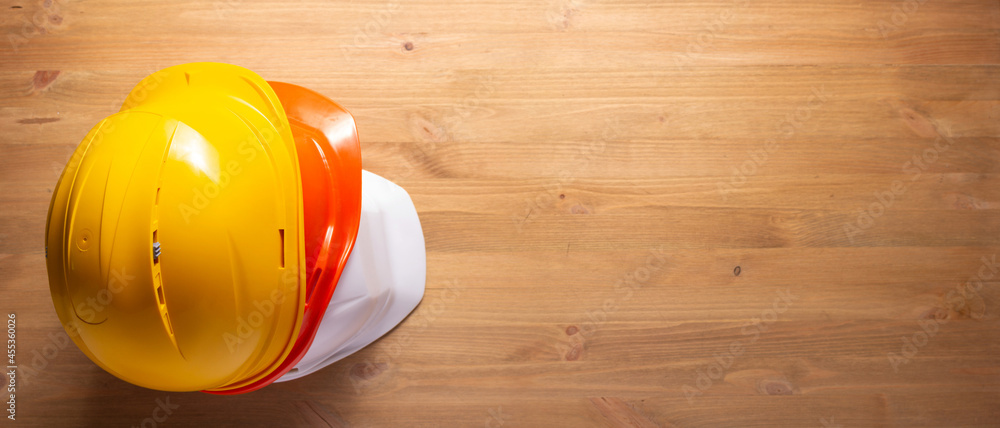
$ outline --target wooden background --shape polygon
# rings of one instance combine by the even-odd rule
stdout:
[[[1000,250],[1000,2],[983,0],[723,0],[660,2],[593,0],[493,0],[219,1],[0,0],[0,269],[0,312],[17,314],[20,368],[16,423],[5,419],[1,426],[314,426],[639,427],[752,426],[828,427],[997,426],[1000,422],[1000,284],[988,264]],[[358,118],[365,168],[396,181],[411,193],[422,220],[428,252],[428,290],[421,306],[397,329],[371,347],[304,379],[235,397],[144,390],[105,374],[66,340],[50,302],[43,257],[44,221],[52,187],[74,147],[97,121],[114,112],[133,85],[154,70],[191,61],[229,62],[248,67],[266,78],[308,86],[340,102]],[[168,399],[171,412],[153,411]],[[982,273],[989,281],[965,285]]]

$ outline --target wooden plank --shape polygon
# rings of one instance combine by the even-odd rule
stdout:
[[[817,80],[813,69],[800,67],[738,69],[706,68],[681,73],[604,71],[573,74],[572,80],[560,79],[556,72],[537,74],[527,69],[502,78],[487,70],[440,76],[377,100],[363,99],[363,93],[340,88],[386,87],[401,79],[412,80],[412,74],[386,73],[378,77],[354,73],[335,85],[320,85],[317,89],[341,100],[358,118],[359,128],[368,142],[419,143],[422,150],[458,143],[598,142],[696,140],[711,144],[718,140],[757,139],[756,145],[773,138],[797,147],[803,139],[815,140],[839,137],[837,147],[843,147],[844,139],[859,140],[850,146],[901,138],[934,139],[934,132],[950,132],[953,137],[999,137],[1000,127],[988,118],[997,113],[997,89],[982,90],[984,82],[995,81],[1000,67],[986,66],[966,69],[910,67],[890,72],[880,67],[837,67],[829,82]],[[12,142],[72,144],[99,119],[117,111],[123,98],[144,73],[87,73],[62,72],[42,89],[36,89],[35,72],[1,74],[7,97],[13,98],[4,127],[10,127]],[[951,77],[927,86],[928,73]],[[563,96],[538,100],[538,93],[550,90]],[[793,133],[788,117],[799,112]],[[816,92],[829,97],[827,101],[815,100]],[[295,81],[298,76],[270,78]],[[755,84],[746,85],[750,75]]]
[[[774,0],[766,2],[732,1],[666,3],[654,8],[641,2],[622,9],[611,4],[588,8],[593,3],[581,1],[538,3],[477,2],[455,10],[452,5],[408,4],[374,1],[351,8],[308,5],[289,7],[246,1],[176,4],[67,2],[54,8],[32,7],[5,21],[4,33],[25,32],[16,55],[10,56],[12,65],[22,70],[38,69],[38,64],[57,65],[59,69],[107,69],[106,64],[127,62],[132,68],[196,60],[200,56],[242,63],[254,69],[275,65],[268,58],[318,58],[343,57],[342,50],[347,49],[346,62],[365,68],[403,64],[428,71],[461,64],[465,67],[499,67],[529,62],[543,67],[570,68],[584,64],[627,64],[631,67],[660,67],[684,56],[691,44],[698,46],[695,63],[736,65],[761,64],[990,64],[1000,59],[1000,41],[994,35],[999,26],[996,3],[968,0],[925,4],[893,20],[894,7],[901,7],[903,2],[883,1],[852,5],[830,1],[805,9],[788,0]],[[120,17],[156,16],[139,27],[121,26],[115,18]],[[40,12],[41,17],[58,17],[26,31],[19,28]],[[253,46],[255,59],[241,58],[240,53],[247,46]],[[154,57],[147,54],[150,46],[165,46]],[[71,48],[85,41],[92,44],[87,51]],[[429,19],[422,16],[455,17],[451,19]],[[813,24],[821,19],[830,26]],[[167,40],[165,34],[180,35]]]

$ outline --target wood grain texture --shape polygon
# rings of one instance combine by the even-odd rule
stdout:
[[[0,310],[19,316],[20,383],[17,426],[152,426],[155,407],[171,409],[159,426],[294,426],[679,427],[996,426],[1000,410],[1000,277],[992,272],[1000,241],[1000,2],[981,0],[881,0],[867,1],[715,0],[668,2],[572,0],[534,1],[219,1],[0,0],[0,201]],[[150,391],[127,384],[100,370],[69,342],[51,307],[44,264],[44,221],[53,185],[75,146],[93,125],[118,109],[127,92],[145,75],[173,64],[206,60],[243,64],[268,79],[300,83],[339,101],[356,116],[362,140],[365,168],[399,182],[412,196],[423,223],[428,253],[427,293],[420,307],[400,326],[374,345],[306,378],[236,397]]]

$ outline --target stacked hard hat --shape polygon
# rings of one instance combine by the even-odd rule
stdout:
[[[318,93],[292,84],[266,81],[247,69],[227,64],[199,63],[171,67],[148,76],[128,95],[120,112],[103,119],[81,142],[54,188],[46,230],[46,257],[52,297],[58,316],[78,347],[99,366],[123,380],[151,389],[236,394],[309,374],[364,347],[393,328],[418,304],[424,292],[425,256],[423,236],[415,208],[404,189],[361,168],[360,146],[353,118],[345,109]]]

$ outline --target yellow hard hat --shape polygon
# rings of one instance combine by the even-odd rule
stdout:
[[[295,85],[271,84],[247,69],[227,64],[199,63],[171,67],[148,76],[127,96],[121,111],[104,119],[88,133],[73,155],[54,190],[46,230],[46,257],[52,295],[57,314],[79,348],[94,362],[121,379],[148,388],[172,391],[245,392],[262,387],[289,371],[307,349],[356,237],[360,204],[360,150],[352,117],[327,99]],[[342,113],[340,123],[309,126],[310,104]],[[315,144],[336,130],[344,141]],[[322,180],[310,180],[304,193],[303,174],[322,176]],[[309,195],[310,186],[322,189],[323,195]]]

